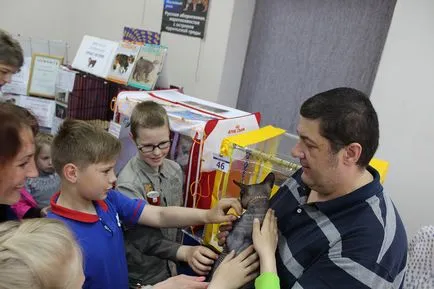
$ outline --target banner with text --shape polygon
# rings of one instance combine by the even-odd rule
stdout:
[[[208,8],[210,0],[165,0],[164,5],[161,31],[186,35],[194,37],[204,38],[205,25],[206,21]]]

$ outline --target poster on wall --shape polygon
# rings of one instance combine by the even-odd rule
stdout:
[[[205,24],[210,0],[165,0],[164,5],[161,31],[201,38],[204,38]]]
[[[63,62],[63,57],[56,57],[47,55],[39,54],[34,54],[32,58],[32,62],[30,71],[30,75],[28,87],[28,94],[31,95],[40,96],[50,98],[54,98],[56,90],[56,85],[59,72],[59,69]]]
[[[104,78],[106,78],[109,71],[109,67],[112,62],[114,53],[118,46],[118,43],[113,41],[85,35],[82,41],[75,57],[72,64],[72,67],[79,70]]]
[[[55,101],[53,100],[44,99],[36,97],[26,96],[21,96],[20,106],[24,107],[31,111],[36,117],[40,126],[47,128],[51,128],[53,124],[53,120],[55,107]]]

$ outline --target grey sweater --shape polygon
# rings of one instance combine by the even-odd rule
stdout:
[[[50,200],[51,196],[60,190],[60,178],[57,173],[47,174],[39,171],[39,176],[35,178],[31,178],[27,179],[26,186],[27,191],[32,195],[40,208],[42,208],[50,205]]]
[[[176,265],[171,261],[176,261],[176,253],[180,245],[180,233],[178,229],[171,228],[161,229],[157,229],[141,226],[126,231],[125,238],[125,242],[127,254],[127,259],[130,282],[136,283],[136,280],[142,284],[155,284],[166,279],[171,276],[176,274]],[[182,171],[179,165],[171,160],[165,159],[162,165],[158,171],[154,170],[136,155],[124,167],[119,174],[117,182],[117,189],[124,194],[132,198],[136,198],[145,199],[146,190],[152,190],[159,191],[161,195],[161,206],[178,206],[182,205],[182,194],[183,178]]]

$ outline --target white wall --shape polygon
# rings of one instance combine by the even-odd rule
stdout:
[[[175,85],[184,87],[187,94],[234,107],[237,102],[238,94],[254,9],[255,0],[212,0],[210,5],[206,27],[205,38],[201,39],[167,33],[162,33],[162,44],[167,45],[169,49],[167,67],[169,74],[170,82]],[[70,43],[70,58],[71,62],[83,36],[86,34],[117,41],[121,39],[123,27],[127,26],[147,29],[153,31],[160,31],[164,0],[73,0],[33,0],[29,1],[19,0],[0,0],[1,5],[0,16],[0,27],[14,34],[52,40],[64,40]]]
[[[412,237],[421,225],[434,224],[434,190],[432,180],[434,180],[434,35],[434,0],[398,0],[371,97],[379,116],[380,126],[380,146],[377,157],[390,161],[390,169],[385,184],[385,188],[391,195],[400,212],[407,229],[408,236]]]

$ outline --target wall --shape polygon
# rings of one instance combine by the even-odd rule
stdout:
[[[434,191],[431,181],[433,177],[434,151],[434,120],[433,116],[434,100],[434,36],[433,32],[434,22],[433,14],[434,8],[434,0],[398,0],[396,6],[390,29],[374,85],[371,98],[379,116],[380,126],[380,146],[377,156],[390,161],[390,169],[385,184],[385,188],[391,195],[400,212],[406,226],[409,237],[413,236],[420,226],[428,224],[434,224]]]
[[[255,0],[215,0],[210,2],[205,36],[205,40],[168,33],[162,33],[162,44],[167,45],[169,49],[167,68],[169,72],[169,79],[172,84],[184,87],[187,94],[234,107],[237,101],[239,88],[253,13],[255,5]],[[122,1],[112,0],[35,0],[29,1],[17,0],[11,1],[1,0],[0,21],[0,27],[12,33],[38,38],[54,40],[66,40],[70,45],[70,55],[68,59],[72,60],[84,34],[100,37],[117,41],[121,39],[123,26],[142,28],[154,31],[160,31],[163,5],[164,0],[126,0]]]
[[[359,1],[337,0],[257,0],[250,42],[245,65],[237,107],[247,111],[261,111],[263,122],[281,127],[294,134],[298,120],[299,108],[303,101],[316,93],[340,86],[351,86],[370,94],[386,38],[396,0],[371,0]]]

